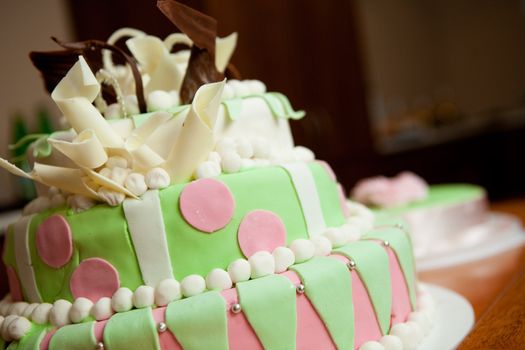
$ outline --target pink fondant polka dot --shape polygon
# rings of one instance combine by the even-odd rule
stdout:
[[[256,210],[248,213],[243,219],[238,230],[238,243],[244,255],[248,257],[259,251],[267,251],[271,252],[277,247],[286,245],[286,230],[282,221],[275,213],[264,210]]]
[[[23,301],[22,291],[21,288],[20,284],[16,271],[11,266],[7,266],[6,269],[10,291],[11,296],[13,301],[15,302],[19,301]]]
[[[65,265],[71,258],[73,251],[72,237],[70,227],[68,223],[63,216],[57,215],[53,215],[41,223],[36,234],[36,245],[38,253],[43,262],[52,267],[59,268]]]
[[[341,184],[338,184],[338,188],[340,204],[344,217],[347,218],[350,216],[350,212],[348,208],[347,201],[344,189]]]
[[[329,164],[325,161],[321,160],[317,160],[316,162],[323,167],[330,177],[334,182],[337,181],[335,173]]]
[[[120,285],[119,276],[117,271],[110,263],[103,259],[99,258],[91,258],[82,261],[72,274],[70,281],[70,288],[74,298],[83,297],[87,298],[94,302],[98,301],[101,297],[111,297]]]
[[[233,216],[235,205],[234,199],[230,191],[227,186],[218,180],[205,178],[195,181],[185,186],[180,196],[180,209],[183,216],[186,221],[195,228],[204,232],[211,233],[220,229],[227,225]]]

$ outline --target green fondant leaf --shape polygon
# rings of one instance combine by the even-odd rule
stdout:
[[[296,289],[288,278],[278,275],[271,275],[265,277],[245,282],[238,283],[236,287],[242,309],[254,331],[265,349],[296,349]]]
[[[352,298],[351,276],[346,266],[342,262],[332,258],[322,257],[315,257],[307,262],[292,266],[291,269],[297,272],[300,277],[305,288],[306,295],[313,305],[329,332],[338,349],[354,349],[354,314]]]
[[[391,298],[391,282],[388,256],[385,250],[379,245],[373,242],[367,241],[356,241],[348,244],[342,247],[335,249],[334,252],[343,255],[356,262],[356,268],[368,292],[383,334],[388,334],[390,323],[392,296]]]
[[[94,333],[94,326],[95,322],[88,322],[71,325],[68,325],[58,329],[51,339],[49,346],[49,350],[61,350],[65,349],[86,350],[93,350],[97,343]]]
[[[295,111],[291,105],[290,101],[289,100],[284,94],[277,92],[271,92],[267,94],[269,94],[274,96],[279,99],[285,112],[287,117],[294,120],[298,120],[304,117],[306,113],[305,112],[301,110],[299,111]]]
[[[218,292],[212,291],[192,297],[173,302],[168,305],[166,312],[166,324],[170,330],[184,349],[203,350],[211,349],[224,350],[228,350],[228,333],[226,311],[226,304],[224,299]]]
[[[113,315],[107,323],[103,335],[104,343],[109,350],[122,350],[137,349],[160,350],[160,345],[156,325],[152,315],[151,308],[147,308],[134,310]]]
[[[239,116],[241,114],[242,108],[242,101],[244,101],[240,98],[233,98],[235,99],[226,100],[222,101],[223,106],[224,105],[226,112],[231,121],[232,120],[236,120]]]
[[[286,114],[281,102],[278,98],[271,94],[265,94],[261,95],[261,97],[266,103],[274,116],[281,119],[285,119],[286,118]]]
[[[366,234],[363,238],[368,239],[377,239],[389,242],[396,255],[402,269],[409,292],[412,310],[416,310],[416,286],[415,279],[416,275],[412,246],[409,235],[398,228],[392,227],[388,228],[377,229]]]
[[[36,158],[45,158],[50,156],[52,152],[52,148],[51,144],[49,144],[47,140],[49,136],[47,135],[42,137],[41,137],[36,141],[33,144],[33,156]]]

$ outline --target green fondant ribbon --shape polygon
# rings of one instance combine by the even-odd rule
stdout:
[[[396,255],[404,275],[411,302],[412,310],[416,310],[415,270],[415,266],[412,251],[412,246],[409,235],[404,232],[401,229],[394,227],[377,229],[366,234],[363,238],[368,239],[376,239],[389,242]]]
[[[170,331],[174,334],[178,341],[184,349],[201,350],[213,349],[222,350],[228,350],[228,333],[226,311],[226,304],[224,299],[218,292],[212,291],[195,296],[170,303],[167,308],[166,313],[166,323]]]
[[[95,322],[89,322],[65,326],[57,330],[57,331],[53,336],[49,344],[49,350],[61,350],[65,349],[84,350],[93,350],[97,343],[94,333],[94,326]]]
[[[226,113],[230,120],[236,120],[239,116],[241,114],[242,108],[242,99],[240,98],[233,98],[235,99],[226,100],[222,101],[223,106],[224,105]]]
[[[385,250],[379,245],[370,241],[356,241],[334,250],[335,253],[343,255],[352,260],[356,263],[356,268],[363,283],[367,290],[373,305],[381,330],[383,334],[388,334],[390,324],[391,308],[392,301],[391,292],[391,281],[388,256]]]
[[[298,273],[305,288],[305,294],[312,303],[315,309],[331,335],[331,337],[338,349],[354,349],[354,313],[352,299],[351,277],[347,267],[339,261],[332,258],[322,257],[316,257],[304,263],[292,266],[291,269]]]
[[[40,350],[40,344],[47,332],[46,327],[42,326],[33,325],[31,330],[29,334],[27,334],[19,341],[18,346],[18,350]],[[4,349],[2,346],[0,349]]]
[[[156,325],[152,315],[151,308],[145,308],[116,314],[110,318],[106,325],[103,337],[105,346],[109,350],[124,350],[137,349],[160,350],[159,340]]]
[[[291,119],[295,120],[299,120],[305,116],[305,112],[301,110],[299,111],[295,111],[291,105],[290,101],[289,100],[284,94],[277,92],[271,92],[267,94],[275,97],[280,101],[283,108],[286,116]]]
[[[278,275],[271,275],[265,277],[245,282],[238,283],[236,287],[242,309],[249,322],[265,349],[296,349],[296,329],[297,325],[296,302],[296,291],[295,287],[290,280],[285,277]]]

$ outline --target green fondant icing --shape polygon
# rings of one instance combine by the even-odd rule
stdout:
[[[149,113],[145,113],[132,116],[134,126],[137,128],[141,126],[147,119],[156,113],[157,112],[147,112]],[[184,111],[188,109],[190,105],[181,105],[170,108],[167,112],[172,114],[173,117],[176,117]]]
[[[18,348],[19,343],[17,342],[14,342],[10,343],[6,349],[7,350],[17,350]]]
[[[137,349],[160,350],[160,345],[156,325],[152,315],[151,308],[144,308],[116,314],[109,319],[104,330],[103,339],[105,345],[108,350],[122,350]]]
[[[308,164],[314,178],[318,191],[321,207],[327,227],[337,227],[343,225],[345,222],[345,218],[340,205],[339,196],[337,185],[323,167],[318,162],[312,162]]]
[[[32,328],[29,334],[25,335],[19,342],[19,350],[40,350],[40,344],[46,333],[46,326],[41,326],[35,325],[33,324]]]
[[[406,212],[421,209],[438,206],[451,205],[457,204],[473,200],[485,196],[485,190],[481,187],[470,184],[443,184],[439,185],[435,185],[429,186],[428,196],[424,200],[413,202],[403,206],[386,209],[378,209],[378,213],[385,213],[393,215],[400,215]]]
[[[16,262],[14,246],[14,232],[13,225],[10,225],[7,230],[6,232],[5,239],[4,243],[5,247],[3,251],[3,261],[6,266],[11,266],[15,268],[16,271]]]
[[[338,260],[332,258],[322,257],[315,257],[307,262],[292,266],[291,269],[297,272],[300,277],[305,288],[305,292],[308,298],[311,302],[325,325],[338,349],[354,349],[354,313],[352,299],[351,276],[345,264]]]
[[[72,325],[68,325],[58,329],[51,339],[49,346],[49,350],[61,350],[65,349],[78,350],[93,350],[97,343],[94,333],[94,326],[95,322],[88,322]]]
[[[228,350],[228,333],[226,312],[227,313],[225,300],[218,292],[212,291],[192,297],[173,302],[168,305],[166,312],[166,324],[170,330],[184,349],[205,350],[209,349]]]
[[[190,274],[206,275],[211,269],[219,267],[226,268],[231,261],[244,257],[238,245],[237,232],[240,222],[248,212],[258,209],[265,209],[273,212],[281,218],[286,228],[288,244],[299,238],[307,238],[306,224],[292,183],[287,172],[279,167],[269,167],[255,170],[220,176],[216,179],[226,184],[232,193],[235,201],[235,211],[231,221],[228,225],[212,234],[203,233],[187,224],[180,212],[178,198],[185,184],[176,185],[160,191],[160,199],[166,230],[169,250],[175,278],[180,279]]]
[[[366,234],[363,238],[368,239],[377,239],[389,242],[396,255],[406,280],[411,302],[412,309],[416,310],[416,284],[415,280],[416,276],[414,260],[412,252],[412,246],[409,235],[398,228],[392,227],[388,228],[376,229]]]
[[[274,117],[281,119],[287,118],[286,117],[286,113],[280,99],[271,94],[266,93],[268,94],[264,94],[260,96],[264,100],[271,111]]]
[[[288,278],[278,275],[270,275],[265,277],[240,283],[236,286],[242,310],[260,341],[265,349],[296,349],[296,289]]]
[[[228,117],[232,120],[236,120],[239,116],[241,114],[242,108],[242,101],[244,101],[240,98],[235,98],[233,99],[221,101],[224,106]]]
[[[4,350],[5,348],[5,342],[4,340],[0,338],[0,350]]]
[[[291,119],[298,120],[304,117],[305,116],[305,112],[301,110],[302,111],[295,111],[292,107],[290,102],[287,97],[283,94],[278,92],[271,92],[267,94],[274,96],[281,102],[281,103],[287,117]]]
[[[388,334],[390,323],[392,297],[391,294],[391,281],[388,256],[385,250],[381,246],[374,242],[368,241],[356,241],[334,250],[335,253],[343,255],[350,259],[354,260],[356,264],[356,269],[366,288],[370,297],[373,306],[381,329],[383,334]]]

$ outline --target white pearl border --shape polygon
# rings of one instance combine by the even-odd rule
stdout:
[[[363,234],[373,228],[374,215],[369,209],[359,203],[347,202],[350,215],[345,224],[339,227],[327,228],[323,234],[309,239],[297,239],[287,247],[277,247],[272,253],[265,251],[257,252],[247,259],[238,259],[228,265],[227,270],[215,268],[205,277],[198,275],[188,275],[180,281],[173,279],[162,280],[156,288],[148,286],[139,286],[134,292],[125,287],[119,288],[111,298],[105,297],[94,303],[84,298],[78,298],[72,303],[61,298],[52,304],[42,303],[12,302],[9,293],[0,303],[0,335],[6,340],[20,339],[30,329],[31,321],[40,324],[51,324],[58,327],[73,323],[80,323],[91,314],[97,321],[107,320],[115,313],[128,311],[134,308],[141,308],[153,306],[164,306],[173,301],[203,293],[207,290],[222,290],[231,288],[235,283],[284,272],[296,262],[305,262],[316,256],[328,256],[333,250],[350,242],[359,240]]]

